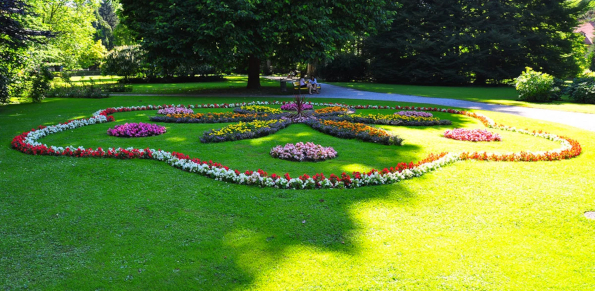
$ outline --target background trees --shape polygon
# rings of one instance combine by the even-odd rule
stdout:
[[[123,0],[125,23],[141,37],[143,46],[148,52],[147,56],[150,61],[164,68],[171,70],[183,63],[199,64],[206,63],[222,68],[229,67],[234,64],[243,63],[247,65],[249,75],[248,88],[260,88],[259,70],[262,59],[285,59],[293,62],[323,59],[337,51],[339,47],[355,35],[363,35],[374,32],[390,24],[392,12],[392,1],[379,0],[362,2],[354,0],[315,1],[309,0],[299,2],[270,0],[256,1],[168,0],[145,2],[129,0]]]
[[[401,0],[402,7],[398,12],[389,31],[367,40],[365,51],[371,59],[371,71],[376,79],[383,82],[430,84],[462,84],[472,82],[484,84],[488,81],[493,83],[516,77],[528,66],[561,77],[569,77],[577,74],[583,61],[584,47],[580,36],[571,32],[578,23],[577,17],[585,6],[587,1],[582,1],[578,6],[575,2],[560,0],[468,1],[455,0],[439,1]]]
[[[20,0],[2,0],[0,3],[0,103],[6,103],[11,95],[17,94],[24,89],[25,76],[24,71],[27,68],[32,66],[28,49],[32,44],[41,42],[46,38],[55,36],[51,31],[36,29],[29,27],[32,19],[35,15],[32,11],[32,7]]]

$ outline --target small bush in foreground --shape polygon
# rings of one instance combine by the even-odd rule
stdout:
[[[535,71],[527,66],[525,73],[524,71],[521,75],[515,79],[515,87],[519,95],[520,100],[532,102],[549,102],[554,100],[558,100],[561,96],[562,88],[556,86],[556,82],[554,77],[548,74]]]

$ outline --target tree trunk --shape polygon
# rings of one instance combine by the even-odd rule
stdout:
[[[308,79],[311,76],[316,76],[317,70],[318,60],[314,60],[312,63],[308,63],[307,67],[307,71]]]
[[[247,88],[250,89],[259,89],[261,88],[259,75],[260,75],[260,59],[254,55],[250,55],[249,58],[248,79],[248,83]]]

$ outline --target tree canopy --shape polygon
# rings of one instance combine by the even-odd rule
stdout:
[[[436,1],[402,0],[391,30],[366,40],[366,51],[372,59],[371,66],[375,78],[380,81],[395,83],[444,84],[461,84],[473,81],[483,85],[487,80],[495,82],[516,77],[528,66],[562,77],[573,76],[580,70],[577,60],[583,58],[584,47],[579,35],[572,33],[577,24],[577,17],[585,6],[585,1],[577,5],[574,1],[556,0],[469,1],[455,0]]]
[[[122,0],[126,24],[142,38],[142,45],[148,52],[148,60],[166,69],[173,70],[182,63],[209,64],[221,67],[228,67],[232,64],[247,63],[249,68],[248,88],[259,88],[259,68],[262,59],[280,59],[302,62],[325,58],[336,51],[342,44],[358,35],[372,34],[390,24],[394,8],[393,1],[378,0],[360,1],[355,0],[307,1],[273,0],[246,1],[182,0],[136,1],[132,0]]]

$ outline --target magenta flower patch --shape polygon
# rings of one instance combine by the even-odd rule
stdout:
[[[289,143],[284,146],[277,146],[272,149],[270,153],[272,157],[283,159],[297,161],[320,161],[335,158],[338,153],[331,147],[326,147],[309,142],[305,143],[299,142],[300,143],[292,144]]]
[[[166,128],[162,126],[154,124],[140,123],[127,123],[125,124],[116,126],[107,130],[107,134],[112,136],[121,137],[144,137],[160,135],[166,132]]]
[[[282,111],[283,110],[290,111],[297,111],[298,107],[299,106],[295,103],[289,103],[281,106]],[[309,110],[313,109],[313,106],[309,104],[302,104],[302,110]]]
[[[493,133],[487,130],[483,129],[474,129],[470,130],[461,128],[459,129],[447,130],[444,134],[445,137],[457,140],[466,141],[471,141],[475,142],[480,141],[500,141],[502,140],[500,135],[496,133]]]
[[[193,114],[194,112],[192,109],[183,107],[167,107],[169,108],[165,108],[158,110],[158,114],[168,115],[169,114]]]

